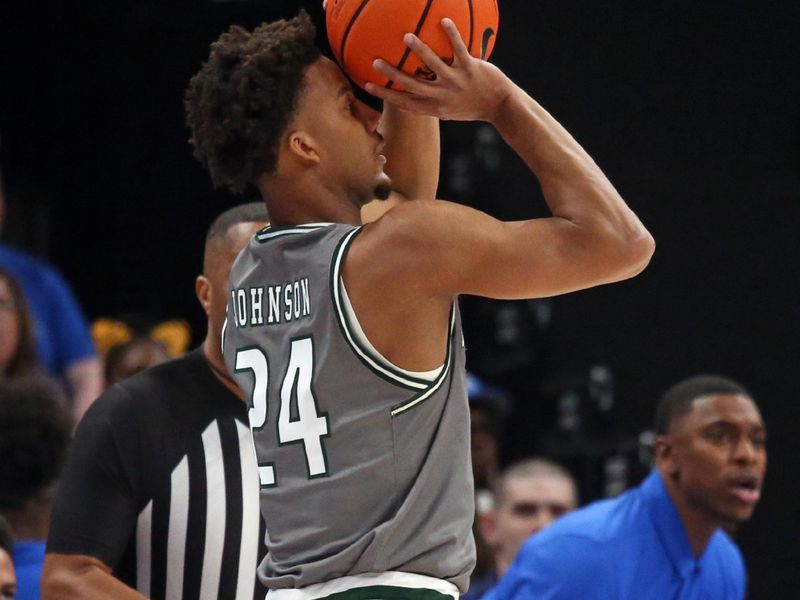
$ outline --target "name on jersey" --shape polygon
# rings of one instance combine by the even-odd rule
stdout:
[[[240,328],[286,323],[306,317],[311,314],[311,309],[308,277],[286,284],[231,289],[231,305],[233,309],[235,325]]]

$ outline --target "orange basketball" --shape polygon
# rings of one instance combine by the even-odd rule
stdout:
[[[414,33],[445,61],[453,61],[451,44],[441,25],[441,20],[446,17],[453,19],[471,55],[485,59],[489,57],[495,44],[499,19],[497,0],[328,0],[326,7],[326,22],[328,38],[336,59],[352,79],[362,88],[366,81],[391,88],[394,84],[372,68],[373,60],[380,57],[408,74],[423,77],[431,75],[420,59],[410,51],[403,41],[404,33]]]

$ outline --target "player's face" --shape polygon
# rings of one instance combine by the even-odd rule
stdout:
[[[17,591],[17,585],[14,567],[12,563],[10,555],[4,550],[0,548],[0,598],[5,599],[14,597]]]
[[[391,183],[384,170],[385,158],[382,154],[383,138],[377,130],[381,114],[355,98],[350,84],[337,65],[327,58],[321,58],[306,71],[306,88],[298,107],[298,111],[303,127],[306,127],[315,141],[321,167],[333,186],[343,188],[347,194],[357,198],[362,205],[376,198],[386,199],[391,189]]]
[[[673,479],[687,503],[721,525],[736,525],[749,519],[759,499],[767,462],[765,426],[758,410],[750,399],[741,395],[713,395],[697,398],[690,413],[675,420],[666,436],[672,449],[671,466]]]
[[[570,481],[562,477],[543,475],[512,477],[505,482],[504,494],[501,504],[497,506],[495,514],[496,530],[495,547],[502,560],[509,564],[527,538],[549,525],[560,516],[576,507],[575,490]]]
[[[4,278],[0,277],[0,374],[4,373],[9,364],[17,351],[20,341],[20,325],[15,300],[8,282]]]

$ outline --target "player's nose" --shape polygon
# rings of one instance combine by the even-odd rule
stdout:
[[[358,116],[367,130],[371,133],[377,132],[381,117],[381,113],[379,111],[375,110],[363,102],[357,100],[357,106]]]

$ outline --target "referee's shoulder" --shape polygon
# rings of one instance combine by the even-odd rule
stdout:
[[[186,376],[191,376],[192,369],[186,354],[180,357],[146,369],[122,381],[112,385],[100,395],[87,411],[83,421],[90,423],[113,421],[119,421],[131,423],[139,419],[145,414],[149,415],[166,410],[166,404],[185,383]]]

